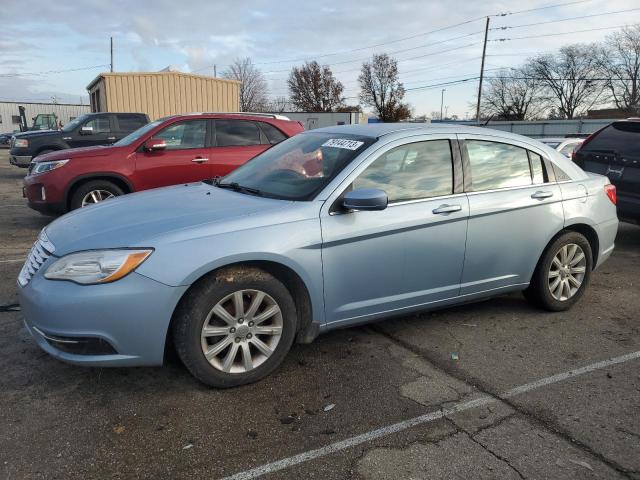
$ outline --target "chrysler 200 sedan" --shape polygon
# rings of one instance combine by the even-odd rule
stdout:
[[[59,359],[82,365],[109,366],[161,365],[170,342],[189,371],[208,386],[228,387],[256,381],[273,371],[282,361],[294,341],[309,343],[321,332],[383,318],[472,301],[512,291],[524,291],[528,300],[550,311],[568,310],[585,293],[592,271],[611,255],[617,230],[616,191],[604,176],[586,173],[561,154],[533,140],[503,132],[450,125],[382,124],[333,127],[303,133],[276,145],[222,179],[163,188],[112,199],[63,216],[42,230],[18,278],[20,300],[27,327],[41,348]]]

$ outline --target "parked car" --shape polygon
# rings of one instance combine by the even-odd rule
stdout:
[[[628,119],[614,122],[593,134],[584,141],[573,157],[575,162],[586,171],[606,175],[617,188],[618,199],[617,204],[619,217],[624,220],[636,223],[640,221],[640,119]]]
[[[10,163],[20,167],[27,168],[35,157],[51,152],[72,148],[111,144],[121,139],[149,122],[148,115],[140,113],[90,113],[78,117],[59,130],[31,131],[13,134],[10,145]]]
[[[7,148],[9,147],[9,143],[14,133],[3,133],[1,134],[0,135],[0,147]]]
[[[593,270],[611,256],[618,225],[615,206],[615,189],[604,176],[586,173],[565,157],[536,141],[509,133],[456,125],[374,124],[331,127],[305,132],[280,143],[219,180],[174,186],[121,197],[63,216],[43,229],[18,278],[20,303],[28,329],[42,349],[60,359],[80,365],[123,366],[162,364],[167,342],[173,342],[181,359],[193,375],[210,386],[227,387],[256,381],[276,369],[295,340],[305,343],[328,330],[523,290],[531,301],[550,311],[566,311],[583,296]]]
[[[575,137],[550,137],[538,139],[543,143],[548,146],[556,150],[568,158],[571,158],[573,152],[584,140],[583,138]]]
[[[169,185],[199,181],[224,175],[273,145],[304,130],[300,123],[279,115],[257,114],[190,114],[173,116],[157,120],[134,132],[112,145],[55,152],[37,157],[30,166],[29,174],[24,180],[24,193],[31,208],[46,213],[61,213],[128,193]]]

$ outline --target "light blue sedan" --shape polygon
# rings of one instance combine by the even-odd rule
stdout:
[[[540,307],[556,311],[568,309],[583,296],[593,270],[612,254],[617,228],[615,189],[604,176],[588,174],[554,150],[528,138],[485,129],[447,125],[379,124],[330,127],[300,134],[271,148],[224,178],[203,183],[180,185],[125,196],[62,216],[43,230],[18,278],[19,294],[26,325],[38,344],[51,355],[74,364],[104,366],[160,365],[170,341],[191,373],[209,386],[228,387],[255,381],[270,373],[281,363],[294,341],[306,343],[328,330],[521,290]]]

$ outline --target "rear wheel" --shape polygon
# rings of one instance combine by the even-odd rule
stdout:
[[[572,307],[584,293],[588,285],[593,265],[591,246],[584,236],[576,232],[567,232],[558,237],[547,249],[540,260],[529,286],[525,292],[525,296],[532,302],[550,311],[563,311]]]
[[[191,373],[202,382],[210,386],[224,388],[250,383],[262,379],[280,365],[293,343],[296,327],[296,309],[291,295],[282,283],[264,271],[253,268],[237,267],[220,271],[214,276],[203,280],[192,289],[182,301],[175,314],[173,326],[174,341],[179,357]]]
[[[125,192],[117,185],[107,180],[95,180],[84,183],[76,189],[72,196],[70,204],[70,209],[73,210],[84,207],[110,199],[124,194]]]

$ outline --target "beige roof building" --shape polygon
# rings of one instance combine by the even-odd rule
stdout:
[[[97,76],[87,87],[90,96],[91,112],[136,112],[145,113],[153,120],[169,115],[196,112],[239,112],[239,98],[240,82],[212,77],[172,71],[153,72],[103,73]]]

